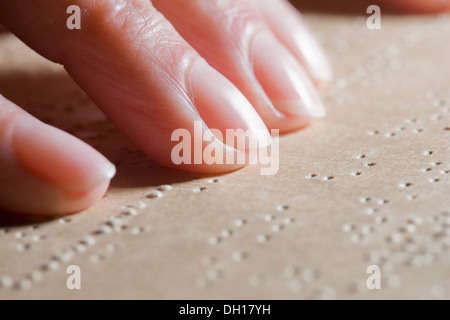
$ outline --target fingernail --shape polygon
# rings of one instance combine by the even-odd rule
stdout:
[[[298,19],[292,22],[292,28],[290,32],[293,38],[295,50],[297,50],[299,59],[304,62],[303,64],[314,81],[318,83],[325,83],[330,81],[333,75],[331,66],[323,50],[313,34],[309,30],[307,25]]]
[[[115,166],[102,155],[90,146],[67,133],[63,131],[43,123],[33,118],[21,119],[14,128],[12,140],[13,148],[16,157],[21,165],[32,174],[45,181],[57,185],[65,191],[72,192],[79,192],[88,191],[110,180],[116,174]]]
[[[280,1],[264,0],[262,7],[269,22],[272,28],[275,29],[276,33],[282,36],[282,41],[302,63],[306,70],[314,81],[319,84],[329,82],[333,75],[331,66],[321,46],[306,24],[296,8],[286,1]]]
[[[252,50],[253,64],[255,75],[267,95],[277,109],[284,114],[301,115],[311,117],[322,117],[326,114],[323,104],[313,83],[298,61],[292,55],[275,37],[267,33],[261,33],[253,39]]]
[[[247,132],[257,140],[259,148],[267,147],[270,143],[270,135],[264,123],[258,114],[242,93],[228,80],[217,71],[208,65],[204,59],[199,59],[195,63],[191,70],[191,86],[194,104],[199,114],[206,124],[211,129],[217,129],[221,131],[225,138],[226,129],[241,129]]]

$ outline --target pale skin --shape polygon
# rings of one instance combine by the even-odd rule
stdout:
[[[24,0],[0,0],[0,22],[33,49],[50,60],[61,64],[94,102],[137,147],[160,165],[204,173],[219,173],[239,169],[239,165],[197,165],[175,166],[171,160],[171,133],[178,128],[192,129],[194,121],[203,121],[208,128],[254,130],[262,140],[266,139],[270,129],[279,129],[281,133],[300,129],[326,112],[316,89],[331,80],[332,72],[324,53],[295,8],[284,0]],[[0,95],[0,208],[8,211],[32,214],[55,215],[74,213],[90,207],[102,197],[115,173],[114,165],[89,145],[60,130],[43,123]],[[441,12],[450,10],[450,2],[446,0],[391,0],[384,1],[410,12]],[[66,29],[66,7],[77,4],[82,10],[82,29],[75,31]]]

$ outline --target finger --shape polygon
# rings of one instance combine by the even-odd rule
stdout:
[[[379,5],[383,13],[433,13],[448,12],[450,9],[450,0],[368,0],[347,0],[343,2],[332,0],[291,0],[290,2],[300,10],[319,11],[319,12],[355,14],[362,15],[366,14],[367,8],[372,5]]]
[[[198,163],[174,163],[171,150],[179,143],[171,141],[172,133],[179,128],[186,128],[191,136],[195,136],[194,123],[199,120],[204,128],[219,129],[222,133],[227,129],[240,129],[253,132],[256,139],[267,145],[268,133],[264,124],[245,97],[225,78],[201,59],[197,52],[183,40],[170,24],[152,5],[149,0],[117,1],[63,0],[49,2],[45,0],[0,1],[0,17],[5,25],[33,48],[50,59],[63,64],[70,74],[95,102],[135,144],[155,161],[163,165],[203,172],[216,172],[234,170],[244,164]],[[82,10],[81,30],[67,30],[65,9],[72,4],[78,5]],[[246,148],[232,149],[222,146],[225,154],[246,152]],[[204,150],[209,143],[201,141],[201,146]],[[219,136],[215,143],[220,144],[221,140]]]
[[[102,197],[109,185],[109,181],[115,175],[115,166],[95,150],[83,142],[60,130],[40,122],[11,102],[0,96],[0,208],[6,209],[10,211],[33,214],[66,214],[82,210],[92,205]]]
[[[155,7],[164,14],[182,36],[216,69],[234,83],[253,105],[268,127],[279,129],[283,132],[293,130],[305,125],[311,118],[323,116],[325,112],[315,87],[300,63],[273,34],[258,6],[258,1],[242,1],[238,0],[222,1],[210,1],[194,0],[190,1],[178,0],[153,0]]]
[[[309,29],[298,11],[286,0],[263,0],[258,2],[261,9],[265,16],[270,27],[277,37],[303,65],[316,84],[321,85],[325,84],[331,80],[332,76],[332,69],[320,45]]]
[[[397,12],[418,13],[435,13],[446,12],[450,11],[450,0],[417,0],[413,1],[407,0],[381,0],[380,3],[381,7],[385,6],[389,9],[393,9]]]

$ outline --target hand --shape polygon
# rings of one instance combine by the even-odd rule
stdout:
[[[295,9],[284,0],[152,0],[0,0],[0,22],[40,54],[55,62],[63,64],[67,71],[129,139],[153,160],[161,165],[206,173],[222,172],[237,169],[240,165],[175,165],[171,159],[171,134],[175,129],[184,128],[192,132],[194,121],[202,121],[205,127],[222,130],[231,129],[254,130],[261,141],[267,141],[268,129],[278,129],[282,132],[296,130],[308,124],[312,118],[324,116],[325,112],[315,87],[331,80],[331,69],[322,51]],[[0,96],[0,207],[10,211],[37,214],[67,214],[85,209],[102,197],[115,173],[115,168],[109,161],[88,145],[64,132],[39,121],[11,102]],[[67,7],[74,4],[82,9],[81,30],[66,29]],[[231,153],[247,151],[228,148]]]

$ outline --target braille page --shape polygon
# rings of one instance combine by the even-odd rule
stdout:
[[[322,94],[329,115],[306,129],[280,137],[280,171],[274,176],[261,176],[259,167],[251,166],[233,173],[211,177],[173,171],[156,166],[125,139],[60,67],[42,59],[9,33],[0,33],[0,92],[44,121],[61,128],[91,144],[115,163],[118,171],[107,194],[97,205],[81,213],[48,221],[30,221],[3,214],[0,219],[0,298],[69,298],[234,299],[287,299],[414,298],[437,299],[450,298],[450,124],[450,20],[447,16],[425,17],[383,17],[381,30],[367,30],[366,17],[307,15],[307,20],[327,51],[335,71],[334,80]],[[66,285],[70,265],[80,266],[81,290],[69,290]],[[379,267],[381,289],[368,286],[368,280]]]

